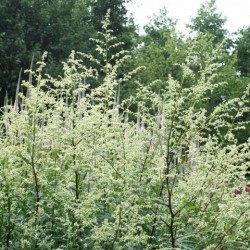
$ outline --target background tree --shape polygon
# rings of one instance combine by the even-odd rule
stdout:
[[[1,18],[0,27],[0,65],[1,69],[0,74],[0,86],[1,90],[0,95],[0,103],[2,107],[4,96],[6,95],[6,91],[8,91],[16,85],[18,77],[18,73],[21,67],[28,68],[27,61],[28,57],[30,62],[32,56],[30,53],[27,57],[27,48],[25,42],[25,22],[21,11],[22,5],[21,1],[17,1],[13,0],[9,1],[7,0],[1,2],[0,7],[0,14]]]
[[[19,72],[21,68],[25,69],[29,67],[33,55],[35,61],[40,60],[41,56],[44,51],[48,51],[50,60],[50,65],[47,70],[55,76],[59,71],[58,64],[67,57],[73,48],[81,50],[88,48],[89,41],[88,38],[93,31],[88,23],[89,19],[87,2],[83,0],[76,0],[64,1],[54,0],[50,1],[46,0],[16,1],[5,1],[1,3],[1,21],[0,34],[2,40],[0,64],[4,71],[1,71],[0,78],[0,85],[2,89],[1,96],[1,104],[6,91],[13,97]]]
[[[227,30],[223,27],[226,21],[226,18],[221,15],[222,14],[217,12],[216,4],[216,0],[210,0],[201,5],[199,9],[196,17],[192,19],[192,21],[190,25],[187,26],[190,28],[194,31],[211,36],[214,42],[215,43],[219,43],[223,41],[226,38]]]
[[[226,23],[226,18],[221,15],[218,11],[216,7],[216,0],[211,0],[201,5],[196,17],[192,19],[191,24],[187,26],[193,31],[198,32],[197,37],[199,41],[197,44],[197,48],[194,50],[199,59],[201,67],[204,61],[205,57],[211,55],[216,48],[220,47],[223,51],[224,56],[219,59],[221,60],[216,62],[221,63],[221,70],[218,75],[213,82],[224,81],[228,83],[214,92],[212,98],[209,105],[213,106],[226,99],[234,97],[238,97],[247,84],[245,80],[238,77],[237,69],[235,67],[236,59],[233,45],[233,41],[229,37],[229,33],[224,27],[225,21]],[[197,68],[198,71],[200,68]]]
[[[109,8],[112,10],[112,28],[121,41],[125,43],[126,48],[131,48],[133,36],[135,29],[133,23],[130,23],[126,15],[125,1],[123,0],[106,2],[106,1],[72,0],[27,0],[19,1],[13,0],[9,1],[5,0],[1,2],[0,9],[1,18],[0,27],[0,53],[1,57],[0,62],[1,69],[3,69],[0,73],[0,87],[2,90],[0,93],[0,106],[2,104],[7,91],[10,97],[14,97],[15,89],[20,69],[28,69],[34,55],[34,61],[40,60],[41,56],[44,51],[48,51],[48,65],[47,72],[55,76],[61,73],[61,62],[67,58],[71,50],[82,51],[96,55],[96,53],[91,45],[90,37],[96,37],[96,33],[100,31],[101,21]],[[22,74],[22,79],[25,79],[24,74]]]
[[[187,45],[184,39],[181,34],[176,31],[176,21],[170,18],[168,13],[166,9],[160,11],[159,15],[155,15],[149,24],[144,27],[145,35],[140,36],[140,43],[138,47],[134,52],[134,61],[137,66],[142,65],[146,67],[146,70],[137,75],[137,79],[145,86],[156,80],[160,80],[155,84],[155,91],[158,92],[166,87],[164,82],[168,79],[169,74],[173,75],[173,76],[178,78],[181,74],[179,65],[185,60]]]
[[[90,0],[91,12],[90,10],[91,16],[91,22],[94,26],[95,30],[100,32],[102,29],[102,23],[101,23],[109,9],[111,10],[110,17],[110,28],[113,32],[113,35],[116,36],[119,42],[123,42],[123,49],[129,50],[133,47],[135,32],[135,26],[132,19],[129,18],[127,14],[128,12],[126,6],[127,3],[131,2],[131,0]]]
[[[245,76],[250,77],[250,27],[246,27],[248,28],[242,29],[240,30],[238,39],[237,39],[236,43],[237,57],[237,61],[236,66],[241,76]]]

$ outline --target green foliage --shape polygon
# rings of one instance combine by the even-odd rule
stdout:
[[[3,70],[0,75],[0,85],[2,89],[1,94],[1,107],[6,91],[12,97],[14,96],[18,75],[21,68],[25,69],[29,67],[31,59],[34,55],[34,61],[38,61],[44,51],[49,51],[50,64],[47,70],[55,75],[60,71],[61,66],[58,65],[60,61],[66,59],[72,49],[87,50],[89,41],[88,38],[93,31],[90,25],[86,25],[89,18],[88,11],[88,7],[85,0],[79,0],[61,1],[55,0],[51,1],[43,0],[31,1],[24,0],[22,1],[2,1],[0,10],[1,20],[0,34],[2,41],[0,49],[1,57],[0,63]],[[25,79],[23,73],[21,79]]]
[[[19,72],[22,67],[24,69],[29,68],[32,56],[35,62],[40,59],[44,51],[48,51],[48,62],[45,71],[53,76],[61,75],[61,61],[66,60],[72,49],[79,51],[85,51],[93,55],[97,56],[96,52],[90,44],[90,37],[96,37],[98,32],[100,31],[101,21],[106,13],[108,8],[112,8],[112,28],[119,40],[124,42],[127,49],[131,49],[133,36],[135,31],[133,23],[126,18],[126,9],[123,4],[127,1],[122,0],[112,1],[107,5],[107,1],[73,0],[28,0],[16,1],[2,0],[0,7],[1,22],[0,27],[0,65],[1,69],[0,76],[0,87],[2,90],[0,93],[0,106],[3,106],[3,101],[7,91],[10,97],[14,98],[15,90]],[[22,74],[22,79],[27,80],[24,74]]]
[[[90,0],[91,10],[91,22],[94,26],[96,31],[102,31],[102,22],[108,10],[111,10],[110,17],[110,28],[113,32],[113,35],[117,37],[118,41],[124,43],[124,48],[128,50],[132,48],[134,44],[133,39],[135,35],[135,26],[132,20],[127,17],[127,13],[126,4],[132,1],[130,0]]]
[[[0,26],[0,65],[1,69],[0,78],[0,86],[1,90],[0,101],[2,107],[4,97],[6,93],[7,88],[4,86],[9,86],[8,89],[12,89],[16,83],[18,78],[18,73],[20,70],[23,61],[27,54],[27,50],[25,45],[24,36],[25,24],[22,18],[22,16],[19,10],[20,8],[20,1],[6,1],[1,1],[0,10],[1,19]],[[24,68],[29,66],[24,64]],[[31,60],[31,56],[29,56],[29,60]]]
[[[121,77],[118,70],[129,57],[125,51],[109,56],[108,52],[110,48],[119,46],[110,32],[107,15],[103,27],[102,40],[96,39],[98,55],[98,60],[89,55],[73,51],[67,61],[63,65],[63,75],[59,78],[54,78],[44,73],[45,57],[38,64],[36,71],[29,70],[30,80],[22,83],[27,93],[19,93],[13,105],[5,105],[1,119],[0,148],[0,249],[218,249],[222,247],[226,249],[247,249],[250,243],[249,220],[249,193],[243,191],[247,183],[244,176],[249,165],[249,141],[238,144],[234,132],[244,128],[245,123],[237,120],[250,110],[247,108],[249,88],[243,93],[242,97],[224,101],[208,113],[200,104],[209,98],[207,94],[216,90],[222,83],[212,81],[220,69],[221,64],[208,57],[199,72],[200,76],[197,81],[191,50],[185,62],[179,65],[183,82],[169,75],[165,80],[166,87],[159,94],[152,90],[153,84],[140,86],[133,97],[119,101],[119,85],[130,80],[134,72],[130,72]],[[90,89],[89,81],[99,81],[100,77],[102,84],[94,89]],[[87,59],[91,60],[98,68],[90,67],[83,62]],[[194,84],[186,86],[182,83],[193,78]],[[241,195],[234,196],[235,189],[242,189]],[[138,109],[135,113],[130,110],[131,105],[136,105]],[[137,123],[129,119],[131,115],[137,117]]]
[[[222,42],[225,38],[227,32],[223,27],[224,24],[226,20],[220,13],[217,13],[217,10],[215,4],[216,4],[216,0],[210,0],[203,4],[202,4],[200,8],[196,17],[192,19],[192,23],[188,26],[193,30],[212,37],[212,38],[215,43]]]
[[[239,32],[239,37],[236,42],[237,58],[237,62],[236,66],[238,71],[239,71],[242,76],[246,76],[249,77],[250,75],[250,47],[249,43],[250,39],[250,27],[243,29]]]
[[[137,66],[142,65],[146,67],[146,70],[138,74],[138,79],[142,84],[147,85],[154,81],[158,80],[155,85],[154,90],[159,93],[161,90],[166,88],[165,82],[168,78],[169,74],[173,75],[176,79],[181,79],[181,70],[179,66],[185,59],[187,55],[188,43],[186,43],[182,36],[178,34],[175,28],[175,23],[172,19],[168,18],[168,14],[166,10],[162,10],[159,15],[155,17],[153,21],[145,27],[146,34],[141,37],[141,42],[137,49],[134,53],[134,61]]]

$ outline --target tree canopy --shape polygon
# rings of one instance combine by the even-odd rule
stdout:
[[[236,42],[237,50],[237,69],[242,76],[245,76],[249,77],[250,75],[250,47],[249,43],[250,39],[250,26],[244,29],[241,29],[239,33],[239,37]]]
[[[189,26],[192,30],[205,34],[210,35],[213,39],[215,43],[222,42],[224,38],[225,39],[227,32],[225,28],[223,27],[226,21],[226,18],[222,16],[222,14],[217,12],[216,4],[216,0],[210,0],[201,5],[201,6],[198,11],[197,16],[193,18],[191,24],[187,26]]]
[[[135,30],[134,25],[128,19],[126,15],[125,1],[100,1],[78,0],[61,1],[59,0],[24,0],[20,1],[10,0],[12,1],[5,0],[1,2],[0,9],[1,20],[0,29],[0,53],[1,57],[0,64],[1,68],[0,79],[0,86],[2,90],[0,94],[1,105],[3,105],[3,99],[7,92],[13,99],[20,69],[28,69],[33,56],[35,62],[39,60],[44,51],[48,51],[48,58],[49,66],[47,71],[53,75],[58,75],[61,71],[61,62],[66,59],[72,50],[95,54],[91,46],[90,38],[94,38],[100,30],[101,23],[108,9],[112,9],[111,22],[111,27],[118,39],[124,43],[126,48],[130,50]],[[25,79],[24,73],[21,79]]]

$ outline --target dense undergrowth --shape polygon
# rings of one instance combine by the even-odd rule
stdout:
[[[36,71],[29,70],[29,81],[22,83],[14,105],[6,103],[1,120],[0,147],[0,249],[177,249],[248,249],[250,243],[249,216],[249,194],[245,190],[247,183],[244,176],[249,164],[249,141],[239,144],[234,132],[244,128],[245,124],[239,118],[248,110],[247,106],[248,90],[239,98],[222,102],[209,113],[204,109],[202,103],[208,99],[211,92],[224,83],[214,84],[212,80],[220,69],[220,65],[213,62],[213,58],[208,58],[199,78],[195,77],[192,67],[193,63],[191,56],[180,66],[182,70],[182,81],[178,81],[170,76],[165,84],[167,87],[159,93],[152,91],[154,83],[146,87],[140,84],[134,95],[127,99],[120,101],[120,86],[125,82],[129,82],[137,70],[121,76],[118,69],[129,57],[125,51],[109,56],[109,49],[118,46],[108,26],[108,18],[103,25],[104,31],[101,40],[96,40],[97,50],[103,60],[99,61],[82,53],[72,52],[67,62],[63,64],[64,73],[60,78],[55,79],[43,73],[44,61],[40,62]],[[90,89],[88,84],[89,80],[103,83],[95,89]],[[97,68],[87,68],[83,62],[90,59]],[[190,87],[183,87],[186,80],[194,82]],[[241,195],[233,195],[236,189],[241,191]],[[220,51],[215,51],[215,57]]]

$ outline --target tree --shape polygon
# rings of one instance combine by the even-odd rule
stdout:
[[[164,83],[170,74],[177,78],[181,75],[181,70],[179,66],[185,59],[186,56],[187,44],[184,39],[176,30],[175,26],[176,22],[170,18],[169,18],[167,10],[163,9],[149,24],[144,27],[146,34],[140,37],[140,44],[134,52],[134,61],[136,62],[137,66],[142,65],[146,67],[146,70],[138,74],[138,80],[145,86],[151,83],[156,80],[160,80],[155,84],[155,91],[159,92],[163,89],[165,89]]]
[[[18,78],[18,73],[22,66],[28,69],[28,65],[23,63],[23,62],[27,57],[31,60],[32,55],[28,55],[28,52],[25,43],[24,36],[25,28],[25,24],[20,11],[21,5],[21,1],[10,0],[12,1],[2,1],[0,7],[0,14],[1,18],[0,27],[0,65],[1,69],[0,76],[0,90],[1,88],[0,97],[0,105],[2,106],[5,95],[7,90],[13,89],[17,82]]]
[[[0,62],[2,70],[0,77],[2,91],[1,94],[1,105],[7,90],[9,96],[14,97],[15,89],[17,83],[18,73],[21,68],[29,68],[32,56],[34,56],[34,61],[39,60],[44,51],[49,51],[50,64],[49,71],[55,75],[60,71],[58,66],[59,62],[66,58],[72,49],[81,50],[88,50],[89,38],[93,31],[89,23],[89,16],[87,2],[84,0],[79,0],[61,1],[57,0],[49,1],[34,0],[28,1],[3,1],[1,4],[1,25],[0,29],[1,45],[1,58]],[[22,74],[22,79],[25,79],[24,74]]]
[[[221,69],[217,76],[214,80],[214,83],[224,81],[228,83],[222,87],[217,89],[213,94],[207,104],[208,105],[207,110],[213,109],[213,108],[225,99],[233,98],[238,97],[241,95],[243,89],[245,89],[248,84],[246,80],[240,77],[235,66],[236,62],[235,49],[232,40],[228,38],[228,34],[227,30],[223,28],[223,26],[226,20],[216,9],[216,0],[211,0],[202,5],[198,12],[197,16],[192,19],[192,23],[188,26],[194,31],[198,32],[197,37],[196,48],[192,49],[195,53],[196,61],[199,61],[197,69],[197,75],[199,75],[198,71],[203,67],[203,63],[205,58],[211,56],[219,47],[223,55],[219,60],[215,56],[215,61],[221,64]],[[240,136],[246,140],[247,136]]]
[[[237,60],[236,67],[240,74],[243,76],[249,77],[250,75],[250,48],[249,44],[250,38],[250,27],[246,27],[248,28],[242,29],[239,33],[239,37],[236,42]]]
[[[223,41],[226,37],[227,32],[223,27],[226,21],[226,18],[224,17],[219,13],[217,13],[216,5],[216,0],[210,0],[203,4],[201,5],[200,9],[199,9],[196,17],[192,19],[192,21],[190,25],[187,26],[190,28],[194,31],[211,36],[214,42],[215,43],[219,43]]]
[[[126,4],[132,0],[90,0],[91,12],[91,22],[94,26],[96,30],[100,32],[102,29],[102,22],[108,10],[110,10],[110,27],[113,32],[113,35],[117,37],[118,41],[124,43],[123,48],[129,51],[134,45],[134,37],[136,36],[135,31],[135,26],[132,19],[128,19],[127,13]]]
[[[47,72],[55,76],[61,73],[61,61],[65,60],[72,50],[81,51],[92,54],[98,55],[90,45],[90,37],[96,37],[97,32],[100,31],[101,21],[109,8],[112,8],[112,28],[115,34],[119,37],[119,41],[123,41],[128,49],[132,47],[132,40],[135,30],[134,25],[128,21],[126,14],[125,1],[110,1],[110,4],[106,1],[72,0],[29,0],[18,1],[14,0],[6,1],[1,2],[0,11],[1,16],[0,33],[0,53],[1,57],[0,61],[1,69],[3,69],[0,74],[0,87],[2,90],[0,96],[0,107],[2,104],[7,91],[9,95],[13,99],[20,69],[28,68],[34,55],[34,62],[39,61],[44,51],[48,51],[48,63]],[[26,79],[22,71],[22,79]]]

